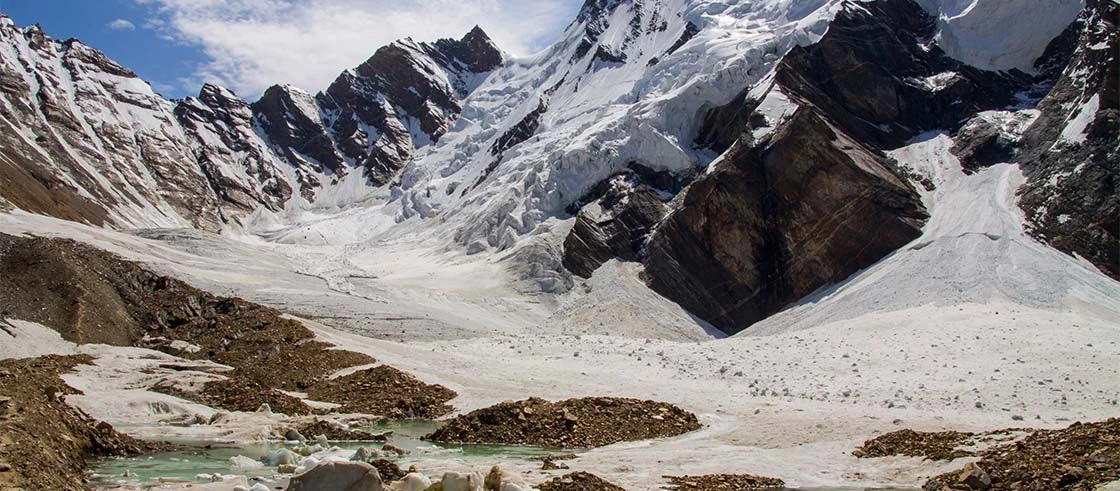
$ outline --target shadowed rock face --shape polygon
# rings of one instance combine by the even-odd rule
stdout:
[[[989,72],[977,69],[950,58],[932,40],[936,32],[936,20],[911,0],[880,0],[841,11],[830,25],[828,33],[816,44],[792,49],[780,63],[776,77],[778,84],[816,105],[857,139],[886,148],[896,148],[917,134],[930,129],[956,130],[967,118],[980,111],[1005,107],[1016,102],[1015,94],[1029,89],[1035,80],[1020,72]]]
[[[659,222],[668,211],[667,206],[656,196],[656,191],[644,184],[636,184],[624,176],[617,176],[605,183],[607,189],[602,197],[580,211],[572,230],[564,241],[564,267],[578,276],[587,278],[606,261],[617,258],[627,261],[640,261],[641,250],[653,226]]]
[[[1028,229],[1034,236],[1067,253],[1074,253],[1088,260],[1109,276],[1120,280],[1120,165],[1120,35],[1116,24],[1120,15],[1120,7],[1111,1],[1090,0],[1078,21],[1067,32],[1077,32],[1077,36],[1064,34],[1052,43],[1046,53],[1067,51],[1069,39],[1076,39],[1073,56],[1050,92],[1038,105],[1039,116],[1024,134],[1018,149],[1018,157],[1029,179],[1020,190],[1020,206],[1026,214]],[[1047,71],[1063,65],[1044,55],[1039,61],[1039,70]],[[1086,124],[1081,132],[1072,128],[1079,115]]]
[[[344,161],[335,149],[333,142],[320,119],[319,110],[310,94],[290,86],[271,86],[264,94],[261,99],[251,105],[252,111],[257,124],[267,136],[273,147],[282,154],[287,161],[307,165],[320,172],[325,171],[338,172],[343,169]]]
[[[174,113],[187,134],[199,142],[198,162],[213,192],[236,213],[251,213],[259,204],[273,211],[281,210],[294,191],[277,167],[275,159],[259,141],[254,138],[252,109],[249,104],[226,89],[212,84],[204,84],[198,98],[184,100],[175,107]],[[235,169],[243,169],[253,183],[262,184],[255,187],[236,178]],[[317,183],[302,182],[300,188],[308,190]],[[218,136],[218,142],[206,138],[210,134]]]
[[[713,170],[690,185],[674,203],[676,210],[660,225],[648,243],[644,277],[650,287],[728,333],[735,333],[824,285],[842,280],[919,236],[926,214],[912,187],[894,172],[892,162],[878,151],[861,144],[831,125],[812,107],[798,109],[772,136],[756,146],[735,146]]]

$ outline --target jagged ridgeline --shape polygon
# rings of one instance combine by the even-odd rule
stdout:
[[[0,138],[2,191],[0,197],[13,207],[67,219],[114,227],[190,226],[217,231],[260,208],[278,212],[293,198],[315,201],[321,188],[350,179],[372,188],[389,182],[418,148],[438,141],[461,110],[460,102],[477,84],[478,76],[501,66],[503,55],[479,27],[460,38],[420,44],[407,38],[382,48],[358,67],[344,72],[324,91],[314,95],[292,86],[272,86],[252,105],[225,88],[207,83],[197,96],[175,101],[165,100],[135,74],[75,39],[53,40],[37,26],[18,28],[5,16],[0,22],[0,94],[4,99]]]
[[[935,184],[887,155],[933,131],[949,134],[966,173],[1001,163],[1018,163],[1026,177],[1017,200],[1032,235],[1120,279],[1118,192],[1117,4],[1110,1],[1062,2],[1025,28],[1022,20],[1038,12],[990,11],[987,19],[942,13],[951,6],[939,0],[830,0],[735,2],[708,0],[589,0],[555,44],[528,58],[507,56],[477,27],[458,40],[392,42],[315,94],[290,86],[271,86],[252,104],[215,85],[205,85],[197,97],[168,102],[127,69],[75,40],[52,40],[37,27],[18,28],[6,17],[0,24],[0,202],[5,206],[108,227],[189,227],[267,232],[270,239],[298,242],[301,211],[327,217],[349,207],[375,207],[391,220],[327,219],[305,227],[330,241],[332,230],[350,229],[345,242],[396,236],[403,226],[428,228],[441,244],[467,254],[498,253],[528,291],[564,292],[612,259],[642,263],[645,284],[725,332],[734,333],[881,260],[921,236],[931,212],[922,192],[934,192]],[[1002,45],[976,37],[978,21],[1003,30]]]

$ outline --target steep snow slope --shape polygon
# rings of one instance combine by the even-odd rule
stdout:
[[[1048,43],[1074,21],[1085,4],[1085,0],[916,0],[932,13],[940,17],[937,39],[940,46],[951,56],[978,68],[990,70],[1006,70],[1017,69],[1032,73],[1035,60],[1042,55]]]
[[[1025,179],[1016,165],[999,164],[968,176],[963,173],[958,159],[951,154],[952,138],[935,131],[918,137],[913,143],[890,153],[903,165],[932,181],[937,189],[923,196],[932,215],[920,238],[840,285],[823,288],[790,308],[753,326],[746,335],[768,335],[810,328],[880,312],[895,312],[927,306],[948,308],[975,303],[1006,302],[1026,308],[1054,311],[1075,311],[1104,320],[1120,318],[1120,284],[1099,273],[1095,268],[1032,239],[1024,230],[1022,213],[1016,205],[1015,191]]]

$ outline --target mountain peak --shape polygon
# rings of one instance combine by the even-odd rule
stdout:
[[[579,13],[576,19],[576,23],[584,22],[593,19],[598,19],[611,12],[616,8],[627,0],[586,0]]]
[[[456,59],[465,64],[468,70],[475,73],[482,73],[495,69],[503,63],[504,57],[502,53],[491,39],[480,26],[476,25],[459,40],[449,39],[442,39],[435,42],[434,47],[443,55],[452,59]]]
[[[491,39],[488,35],[480,26],[476,24],[460,41],[464,43],[471,42],[477,39],[491,41]]]

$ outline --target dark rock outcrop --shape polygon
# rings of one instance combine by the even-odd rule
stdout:
[[[770,136],[754,145],[735,145],[716,168],[690,185],[673,203],[675,211],[660,225],[647,244],[644,277],[650,287],[726,332],[735,333],[822,286],[845,279],[918,236],[926,214],[913,188],[894,171],[893,163],[879,151],[862,144],[827,121],[819,112],[808,106],[799,109]]]
[[[956,134],[951,152],[958,157],[965,172],[970,172],[1002,162],[1008,162],[1012,160],[1017,142],[1003,127],[1003,121],[978,116],[969,120]]]
[[[665,53],[664,56],[668,56],[674,53],[701,31],[698,26],[691,22],[686,22],[685,28],[680,37]]]
[[[1018,158],[1029,180],[1020,188],[1020,206],[1026,214],[1029,232],[1058,249],[1087,259],[1108,275],[1120,280],[1120,128],[1120,37],[1118,23],[1120,6],[1108,0],[1089,0],[1080,18],[1071,30],[1079,33],[1073,56],[1050,92],[1038,105],[1039,116],[1026,131],[1019,145]],[[1072,36],[1062,35],[1048,48],[1047,53],[1069,51],[1064,45]],[[1061,63],[1044,55],[1038,69],[1051,72]]]
[[[937,21],[911,0],[880,0],[842,8],[818,43],[792,49],[778,65],[771,87],[750,87],[728,105],[709,112],[697,142],[724,154],[713,170],[693,183],[672,205],[674,210],[647,242],[645,280],[654,289],[727,332],[737,332],[819,288],[845,279],[917,237],[927,215],[913,187],[883,151],[899,147],[923,131],[946,129],[959,134],[957,151],[972,169],[1008,159],[1016,139],[996,123],[1027,124],[1022,120],[993,121],[972,117],[983,111],[1008,107],[1020,101],[1019,94],[1038,94],[1045,79],[1018,72],[987,72],[949,58],[932,40]],[[766,96],[788,99],[787,113],[779,116],[757,111]],[[1063,51],[1056,48],[1049,53],[1050,60],[1059,59]]]
[[[212,190],[222,202],[243,213],[250,213],[260,204],[273,211],[281,210],[294,190],[284,179],[273,156],[253,136],[253,114],[250,105],[225,88],[205,83],[197,98],[187,98],[175,106],[174,113],[186,133],[199,142],[198,160]],[[236,168],[242,170],[251,177],[249,182],[240,181],[234,174]],[[309,191],[315,183],[307,182],[301,187]],[[209,144],[211,136],[216,136],[220,144]]]
[[[310,94],[291,86],[273,86],[266,90],[263,96],[251,106],[257,123],[277,151],[289,161],[307,165],[320,172],[325,171],[338,172],[343,170],[344,161],[335,149],[334,145],[321,120],[318,107]]]
[[[547,110],[547,105],[545,101],[541,99],[537,108],[532,111],[516,124],[495,140],[491,147],[490,152],[500,160],[503,152],[527,140],[535,134],[540,124],[540,118]]]
[[[609,25],[608,18],[610,13],[621,5],[624,0],[586,0],[573,24],[585,24],[584,35],[573,56],[572,61],[575,62],[582,59],[597,45],[599,38]]]
[[[833,20],[826,35],[816,44],[791,49],[779,64],[776,76],[777,83],[818,107],[858,140],[885,148],[897,148],[920,132],[932,129],[954,130],[978,111],[1005,107],[1017,102],[1014,94],[1030,89],[1035,79],[1020,72],[990,72],[977,69],[948,57],[937,45],[930,42],[936,32],[936,19],[911,0],[880,0],[844,8]]]
[[[655,189],[636,181],[629,175],[620,175],[603,182],[606,189],[600,198],[580,210],[572,230],[564,241],[563,266],[574,274],[587,278],[606,261],[616,258],[626,261],[639,261],[641,250],[651,230],[668,213],[668,208],[659,198]]]

